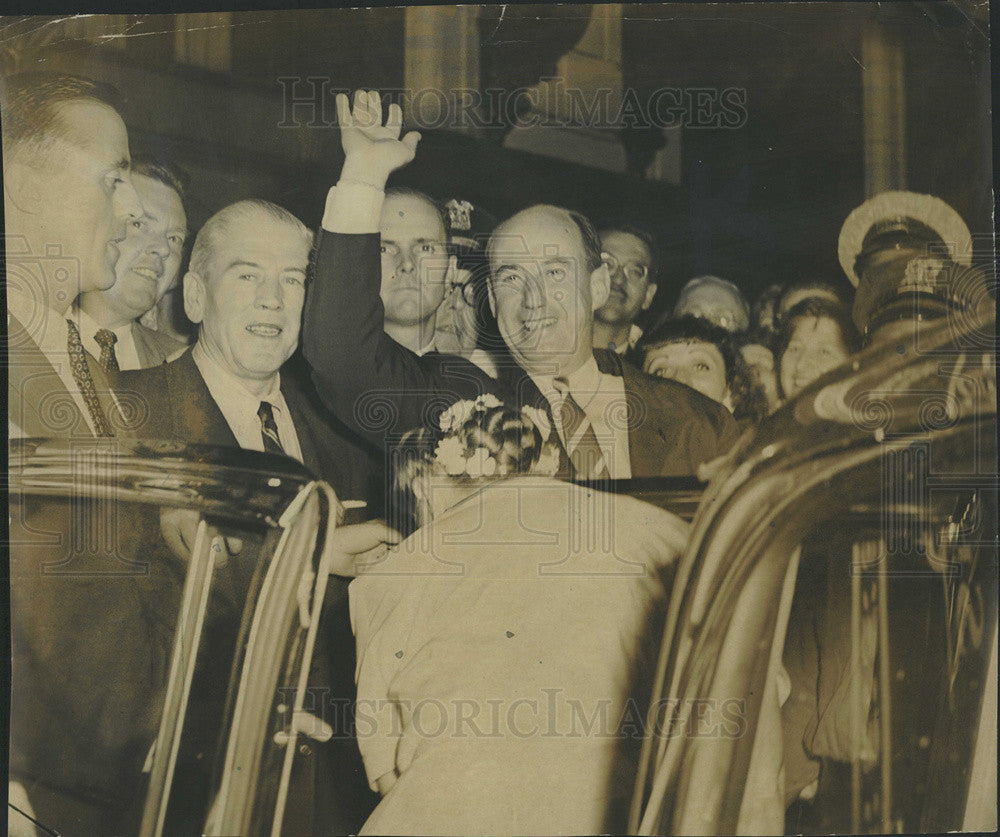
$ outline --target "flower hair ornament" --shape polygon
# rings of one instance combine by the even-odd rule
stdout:
[[[433,456],[449,476],[458,477],[466,475],[474,479],[483,477],[506,476],[509,471],[506,462],[500,461],[488,448],[481,446],[470,449],[458,436],[463,427],[478,414],[503,406],[502,402],[491,394],[485,394],[473,400],[458,401],[442,412],[439,422],[441,431],[447,435],[437,444]],[[559,449],[548,440],[551,434],[551,428],[545,412],[525,406],[521,411],[522,417],[538,429],[543,441],[543,448],[530,473],[535,474],[553,475],[557,473],[559,464]]]

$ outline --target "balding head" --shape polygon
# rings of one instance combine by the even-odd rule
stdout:
[[[551,205],[536,205],[514,215],[494,230],[487,247],[491,273],[490,298],[502,336],[515,359],[529,372],[560,375],[571,374],[592,356],[593,311],[607,300],[609,282],[608,271],[602,261],[599,240],[591,223],[579,213]]]

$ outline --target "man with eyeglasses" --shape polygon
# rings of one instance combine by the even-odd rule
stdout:
[[[470,361],[493,378],[498,374],[496,354],[501,342],[490,322],[491,318],[485,304],[485,278],[488,268],[484,253],[485,243],[496,221],[481,208],[467,201],[455,198],[444,203],[445,217],[450,251],[456,258],[456,269],[451,276],[443,301],[436,314],[434,346],[439,353],[460,356]]]
[[[402,134],[402,112],[394,103],[383,126],[381,98],[375,91],[358,91],[352,112],[345,94],[336,96],[345,160],[339,182],[329,192],[314,261],[314,280],[305,312],[303,350],[319,394],[331,411],[375,444],[389,447],[407,430],[436,423],[441,407],[489,392],[513,407],[530,406],[545,415],[561,446],[560,473],[575,479],[694,475],[698,466],[725,452],[737,437],[737,427],[726,409],[686,385],[647,376],[612,352],[592,349],[593,311],[605,303],[610,280],[596,231],[584,215],[557,207],[538,204],[509,218],[494,231],[487,244],[489,302],[511,361],[494,380],[463,358],[431,352],[419,357],[386,336],[375,290],[375,258],[381,247],[375,221],[383,217],[384,185],[390,174],[414,159],[419,133]],[[337,312],[337,327],[331,327],[330,312]]]
[[[629,223],[605,227],[599,234],[605,262],[608,266],[611,283],[607,301],[594,313],[593,346],[623,354],[636,343],[642,332],[635,322],[651,305],[658,289],[654,279],[654,245],[652,236]]]

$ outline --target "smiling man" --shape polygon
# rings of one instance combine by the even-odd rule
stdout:
[[[177,278],[187,233],[187,220],[183,204],[183,187],[177,174],[164,165],[137,159],[132,166],[132,180],[142,204],[143,214],[129,223],[125,239],[119,245],[120,255],[116,267],[116,282],[108,289],[82,293],[73,312],[85,347],[111,372],[139,369],[162,364],[183,350],[185,345],[164,332],[155,331],[141,324],[137,319],[156,304]]]
[[[298,345],[312,233],[295,216],[278,206],[262,200],[246,200],[225,207],[207,221],[196,237],[183,291],[186,315],[200,327],[195,345],[171,363],[120,375],[120,392],[137,399],[143,420],[138,430],[139,436],[235,447],[286,455],[298,460],[332,484],[340,499],[370,499],[374,466],[368,455],[326,417],[318,415],[291,376],[280,372]]]
[[[436,420],[435,407],[490,392],[512,406],[531,406],[549,413],[563,451],[562,474],[578,479],[692,475],[700,464],[724,452],[737,436],[735,422],[722,406],[685,386],[647,376],[610,351],[592,349],[594,310],[606,302],[610,277],[596,232],[584,216],[555,206],[536,205],[512,217],[495,229],[488,245],[490,302],[502,337],[517,366],[503,368],[495,381],[466,359],[433,353],[420,356],[385,336],[377,292],[378,221],[382,216],[388,175],[414,158],[419,137],[414,131],[401,137],[402,112],[393,104],[383,126],[381,98],[373,91],[358,91],[352,112],[346,96],[338,94],[337,107],[345,158],[340,180],[329,192],[314,264],[315,281],[305,319],[304,354],[311,366],[319,394],[330,409],[376,444],[391,447],[394,435]]]

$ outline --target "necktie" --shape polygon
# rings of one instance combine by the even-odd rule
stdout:
[[[261,423],[261,430],[264,448],[265,452],[284,455],[285,452],[281,443],[273,411],[272,405],[266,401],[262,401],[259,407],[257,414]]]
[[[563,378],[555,378],[555,387],[562,396],[561,418],[566,450],[575,471],[575,479],[607,479],[610,475],[592,423],[569,391],[568,382]]]
[[[99,361],[104,368],[111,374],[117,374],[120,370],[115,350],[115,345],[118,339],[116,334],[111,330],[101,328],[95,334],[94,339],[101,349]]]
[[[114,436],[109,420],[101,406],[87,360],[86,353],[77,327],[72,320],[67,320],[68,332],[68,353],[73,377],[88,409],[93,423],[95,432],[98,437],[110,437]]]

